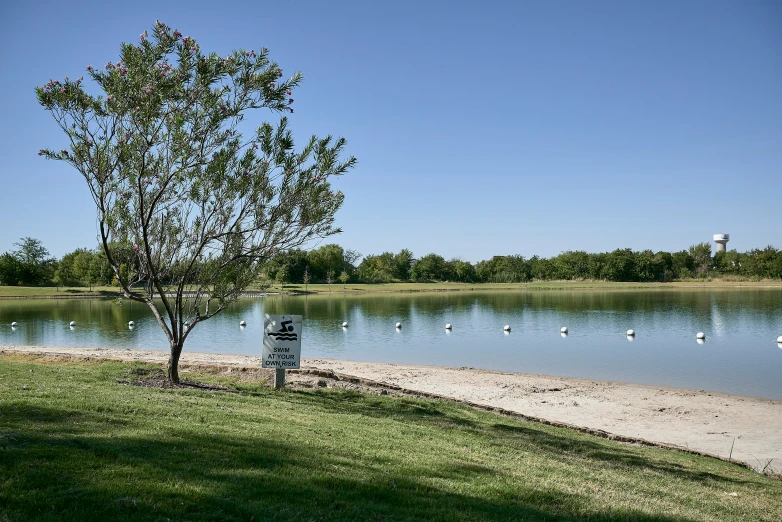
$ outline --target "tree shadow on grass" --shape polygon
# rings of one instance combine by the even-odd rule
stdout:
[[[552,486],[490,482],[499,472],[490,467],[445,457],[435,465],[404,467],[393,456],[383,459],[356,457],[338,447],[326,452],[321,445],[290,441],[261,429],[252,437],[231,430],[230,423],[206,435],[191,428],[187,420],[173,422],[164,433],[134,435],[133,420],[107,419],[107,415],[90,411],[70,411],[18,403],[0,405],[0,514],[11,520],[457,520],[628,520],[669,522],[683,519],[596,504],[592,498]],[[484,434],[487,428],[446,409],[438,408],[435,401],[403,401],[390,407],[389,401],[361,400],[348,394],[311,394],[307,399],[329,413],[358,413],[371,416],[393,416],[407,423],[426,423],[432,420],[445,427]],[[620,448],[614,450],[590,441],[578,442],[524,427],[496,424],[488,429],[554,456],[563,453],[596,454],[608,464],[624,460],[623,466],[648,466],[647,461]],[[666,473],[681,475],[680,469],[662,469]],[[353,398],[343,404],[338,398]],[[306,398],[291,394],[297,401]]]

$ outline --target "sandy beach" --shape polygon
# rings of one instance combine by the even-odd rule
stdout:
[[[321,371],[383,383],[394,389],[446,397],[488,408],[514,413],[542,421],[565,425],[622,440],[634,440],[681,448],[726,459],[731,458],[757,469],[768,467],[782,472],[782,401],[745,397],[700,390],[691,390],[613,382],[481,370],[472,368],[456,368],[347,361],[304,358],[300,375]],[[166,362],[167,352],[147,350],[21,346],[0,346],[0,353],[25,353],[60,357],[101,358],[131,361]],[[261,366],[260,357],[255,356],[185,352],[181,356],[181,368],[184,373],[188,366],[217,366],[229,371],[244,369],[258,371]],[[296,374],[290,373],[291,382],[295,382]]]

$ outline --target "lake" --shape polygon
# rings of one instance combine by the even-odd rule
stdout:
[[[782,400],[782,351],[775,340],[782,334],[782,289],[755,289],[569,290],[478,291],[398,294],[355,295],[279,296],[241,300],[223,314],[195,327],[185,346],[186,351],[260,355],[264,313],[304,315],[302,356],[475,368],[712,390]],[[146,306],[125,300],[121,306],[110,300],[0,300],[0,345],[70,346],[169,349],[165,337]],[[707,335],[703,343],[695,339],[698,331]],[[628,328],[636,331],[636,337],[626,337]],[[566,337],[559,332],[562,326],[569,328]],[[509,334],[503,331],[504,324],[512,326]],[[132,319],[136,324],[132,330],[127,325]]]

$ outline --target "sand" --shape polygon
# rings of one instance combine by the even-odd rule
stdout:
[[[302,360],[302,370],[326,370],[388,384],[408,390],[446,397],[486,407],[500,409],[540,420],[598,432],[603,436],[616,435],[618,439],[645,441],[665,446],[677,447],[725,459],[731,458],[758,470],[765,468],[782,472],[782,401],[739,396],[708,391],[680,389],[624,383],[481,370],[472,368],[457,368],[348,361],[310,358]],[[149,350],[16,346],[0,346],[0,354],[16,352],[58,356],[89,357],[156,362],[167,361],[167,352]],[[184,351],[180,362],[183,369],[189,365],[206,365],[256,369],[262,364],[259,356],[199,353]]]

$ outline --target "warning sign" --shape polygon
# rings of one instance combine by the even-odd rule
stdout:
[[[262,368],[293,369],[300,368],[301,349],[302,315],[273,315],[265,314],[262,359]]]

